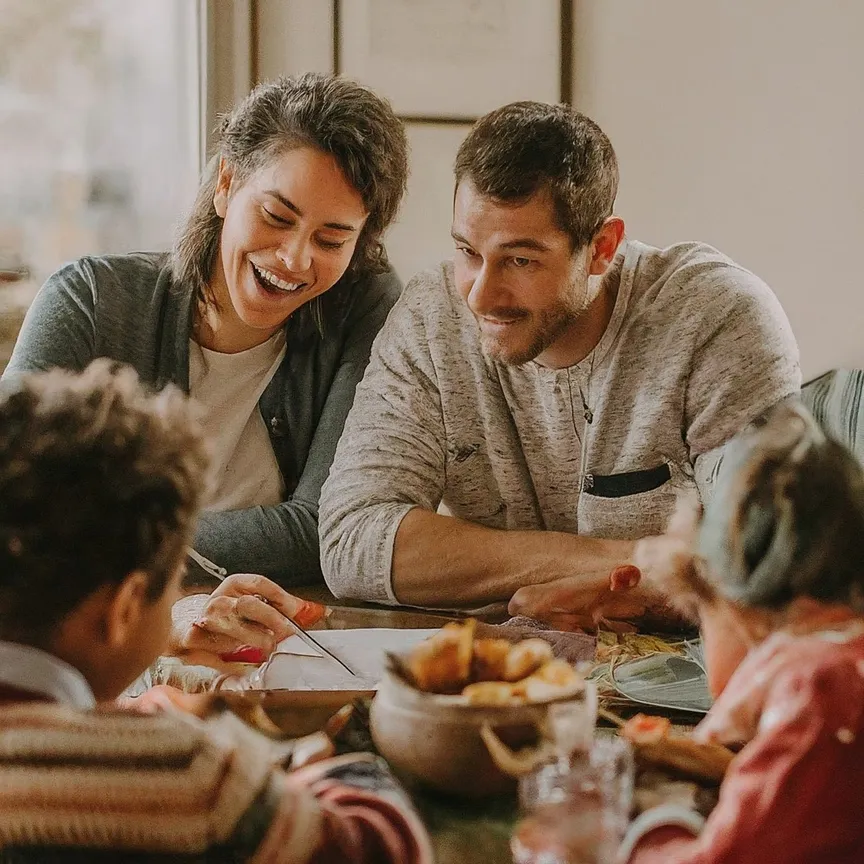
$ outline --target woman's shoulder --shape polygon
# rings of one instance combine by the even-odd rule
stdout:
[[[85,256],[62,266],[52,274],[47,283],[72,289],[85,287],[95,294],[101,294],[105,291],[119,290],[130,293],[135,293],[142,283],[149,284],[155,283],[168,263],[168,253],[148,252],[96,256]]]
[[[393,269],[389,268],[382,273],[369,275],[362,277],[346,288],[345,294],[348,301],[346,305],[346,321],[355,321],[372,313],[383,311],[385,315],[393,306],[401,295],[403,286],[399,277]]]
[[[49,305],[55,302],[61,303],[60,308],[71,303],[80,310],[94,310],[98,306],[111,312],[116,308],[117,314],[124,316],[135,312],[135,308],[153,296],[153,290],[168,266],[168,253],[131,253],[119,255],[86,256],[65,264],[55,271],[45,282],[40,292]]]

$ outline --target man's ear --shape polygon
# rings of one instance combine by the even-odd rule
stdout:
[[[224,219],[227,211],[227,205],[230,193],[233,176],[233,170],[223,157],[219,163],[217,181],[213,200],[214,208],[218,216]]]
[[[625,229],[624,221],[616,216],[608,216],[592,241],[591,252],[591,258],[589,262],[589,276],[600,276],[604,274],[612,261],[623,238]]]
[[[107,648],[119,648],[127,643],[131,635],[135,633],[139,622],[149,602],[147,594],[150,580],[148,575],[142,571],[132,571],[117,588],[108,604],[105,615],[105,634]]]

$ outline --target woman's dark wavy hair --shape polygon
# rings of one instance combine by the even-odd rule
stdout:
[[[172,251],[171,266],[175,282],[193,286],[200,303],[212,302],[208,288],[219,247],[222,225],[213,203],[221,158],[234,169],[234,176],[240,183],[283,153],[299,147],[312,147],[335,158],[348,180],[363,198],[368,214],[349,267],[335,287],[301,307],[290,319],[292,329],[324,333],[324,323],[332,313],[337,314],[346,291],[359,280],[385,272],[389,266],[381,235],[395,218],[406,186],[408,170],[408,148],[404,128],[387,101],[351,80],[331,75],[310,73],[298,77],[282,78],[258,85],[232,112],[222,117],[217,130],[217,144],[206,168],[192,209],[181,228]]]

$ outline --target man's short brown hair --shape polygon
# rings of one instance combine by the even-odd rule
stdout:
[[[480,194],[504,202],[521,202],[544,190],[552,197],[557,225],[570,236],[573,250],[578,251],[588,244],[612,211],[618,187],[618,164],[611,142],[597,124],[584,115],[567,106],[525,101],[512,103],[487,114],[477,122],[459,149],[455,164],[456,184],[468,178]]]
[[[24,635],[31,644],[45,638],[64,617],[102,585],[119,583],[135,569],[150,575],[150,596],[157,599],[179,564],[192,531],[205,483],[207,459],[203,436],[187,399],[173,387],[154,395],[144,392],[133,369],[97,359],[81,375],[59,370],[23,376],[0,395],[0,636]]]

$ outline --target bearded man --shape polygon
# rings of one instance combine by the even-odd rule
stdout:
[[[801,389],[797,345],[778,300],[760,279],[709,246],[691,242],[658,249],[625,237],[623,220],[613,213],[619,170],[610,140],[592,120],[566,106],[519,101],[479,119],[460,149],[455,163],[454,258],[410,281],[373,346],[371,363],[358,390],[320,504],[321,555],[325,580],[337,596],[432,607],[473,606],[506,599],[512,611],[543,617],[561,626],[639,616],[653,601],[643,590],[610,591],[610,573],[624,574],[624,587],[639,579],[630,563],[636,538],[662,533],[680,491],[708,497],[723,444],[755,418]]]

